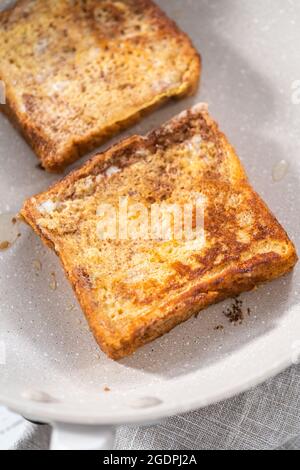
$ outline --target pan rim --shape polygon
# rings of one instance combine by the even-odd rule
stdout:
[[[205,398],[197,396],[195,399],[183,400],[179,403],[168,405],[165,401],[162,405],[155,408],[141,409],[136,409],[124,408],[124,412],[118,411],[112,414],[100,411],[99,415],[94,412],[92,416],[85,413],[75,413],[70,409],[67,410],[59,404],[40,403],[28,401],[24,399],[13,399],[0,392],[0,403],[12,411],[19,414],[28,419],[47,424],[64,423],[78,425],[105,426],[109,425],[118,426],[128,424],[139,424],[155,422],[174,416],[204,408],[232,398],[260,385],[266,381],[276,376],[294,364],[288,350],[286,356],[260,374],[239,382],[234,386],[230,385],[214,392],[210,394],[209,398]]]

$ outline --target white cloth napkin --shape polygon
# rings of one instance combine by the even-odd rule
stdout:
[[[137,450],[141,449],[150,450],[209,450],[228,449],[241,450],[247,449],[264,450],[280,449],[285,450],[300,450],[300,365],[297,365],[260,386],[234,398],[210,407],[183,415],[167,419],[159,425],[150,427],[124,426],[119,428],[115,448],[123,450]],[[0,449],[45,450],[49,448],[51,430],[50,426],[36,426],[0,407]]]

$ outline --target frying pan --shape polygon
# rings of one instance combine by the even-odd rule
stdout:
[[[298,268],[290,275],[242,296],[244,306],[252,312],[241,325],[231,325],[222,313],[229,301],[212,307],[160,339],[139,350],[135,355],[118,362],[110,361],[97,347],[57,259],[26,226],[19,227],[21,235],[9,250],[0,252],[0,402],[31,420],[50,423],[54,426],[52,448],[111,448],[115,427],[121,424],[151,424],[169,416],[206,406],[249,389],[300,360],[300,273]],[[153,114],[123,135],[146,132],[197,101],[208,101],[211,112],[236,147],[253,185],[266,201],[296,243],[300,247],[299,213],[300,147],[300,67],[299,54],[300,32],[300,6],[298,1],[198,0],[163,0],[158,2],[190,35],[203,57],[204,68],[201,89],[196,97],[171,104]],[[58,178],[37,169],[34,154],[5,118],[0,116],[0,224],[3,228],[4,213],[16,214],[25,198],[44,189]],[[215,329],[222,324],[224,329]]]

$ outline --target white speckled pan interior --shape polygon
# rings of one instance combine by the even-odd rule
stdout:
[[[233,326],[223,315],[224,308],[230,301],[210,308],[162,338],[141,349],[133,356],[118,362],[110,361],[97,347],[56,256],[45,247],[29,228],[23,226],[20,237],[9,250],[0,253],[0,401],[28,417],[44,421],[64,421],[80,423],[121,423],[144,422],[207,405],[245,390],[287,367],[300,356],[300,267],[290,275],[243,296],[244,306],[253,312],[241,325]],[[160,0],[159,4],[189,33],[203,57],[202,85],[196,97],[166,106],[123,135],[146,132],[197,101],[208,101],[211,112],[236,148],[254,187],[264,198],[299,248],[300,244],[299,212],[300,202],[300,114],[299,93],[293,89],[300,79],[300,5],[298,0],[184,0]],[[25,198],[48,187],[58,177],[49,175],[37,168],[37,162],[31,150],[4,117],[0,115],[0,213],[17,212]],[[214,330],[221,323],[225,330]],[[58,286],[54,285],[52,272],[56,277]]]

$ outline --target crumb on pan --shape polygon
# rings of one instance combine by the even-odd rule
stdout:
[[[8,241],[4,241],[0,243],[0,251],[4,251],[10,248],[11,247],[11,243]]]
[[[39,273],[42,269],[42,264],[40,260],[39,259],[35,259],[33,262],[33,266],[36,273]]]
[[[50,283],[49,285],[51,290],[55,291],[57,288],[57,284],[56,275],[53,271],[51,274],[51,278]]]
[[[244,320],[245,316],[245,312],[243,308],[243,302],[240,298],[235,298],[232,303],[231,306],[227,307],[227,309],[223,311],[224,316],[231,322],[229,323],[238,324],[242,324]],[[251,314],[251,309],[247,308],[246,312],[249,317]]]
[[[214,327],[215,332],[216,331],[220,331],[224,330],[224,326],[222,325],[218,325]]]

